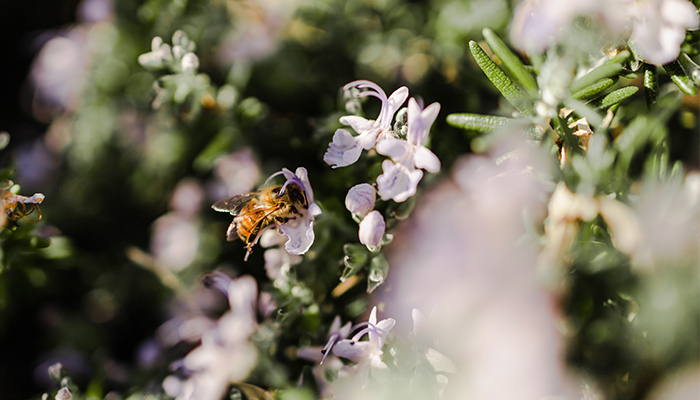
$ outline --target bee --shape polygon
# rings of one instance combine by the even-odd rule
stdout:
[[[212,205],[213,209],[220,212],[228,212],[235,217],[227,230],[227,241],[233,241],[239,238],[245,242],[247,251],[244,261],[252,252],[252,248],[257,242],[260,235],[267,229],[273,226],[278,226],[296,218],[308,210],[309,204],[304,190],[294,182],[286,185],[277,185],[254,192],[238,195],[218,201]]]

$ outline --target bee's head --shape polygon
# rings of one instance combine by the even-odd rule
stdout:
[[[293,203],[302,205],[303,208],[308,208],[308,205],[305,193],[300,187],[294,184],[291,184],[286,188]]]

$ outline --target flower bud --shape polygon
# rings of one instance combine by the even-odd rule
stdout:
[[[370,185],[366,183],[362,183],[351,188],[346,196],[345,203],[347,209],[353,213],[364,217],[368,213],[374,208],[376,196],[376,190]]]
[[[66,371],[62,364],[60,362],[52,365],[48,367],[48,373],[50,377],[54,382],[59,383],[64,376],[66,375]]]
[[[187,73],[194,74],[196,73],[199,66],[199,61],[197,56],[193,53],[190,52],[183,55],[181,62],[181,66],[183,73]]]
[[[57,393],[55,397],[55,400],[72,400],[73,396],[69,389],[65,387],[62,387]]]
[[[382,215],[379,211],[374,210],[365,217],[360,224],[359,229],[359,238],[360,242],[369,248],[373,248],[379,246],[386,229],[385,221]]]

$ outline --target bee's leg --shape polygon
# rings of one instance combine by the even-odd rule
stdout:
[[[268,217],[275,212],[279,211],[280,206],[271,211],[266,214],[257,221],[246,238],[246,244],[247,253],[244,259],[245,262],[248,257],[252,252],[252,248],[257,242],[261,234],[272,226],[269,222],[265,223]],[[253,238],[253,240],[250,239]]]
[[[245,256],[244,257],[244,262],[248,260],[248,258],[252,252],[253,243],[248,243],[245,247],[247,251]]]

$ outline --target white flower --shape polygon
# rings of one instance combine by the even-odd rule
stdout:
[[[280,191],[281,195],[289,184],[293,183],[303,189],[306,195],[308,206],[308,210],[299,210],[300,216],[285,223],[278,225],[279,230],[289,239],[285,244],[285,248],[289,254],[298,255],[306,253],[314,241],[314,234],[313,227],[314,217],[322,213],[320,207],[314,202],[312,189],[308,177],[308,171],[303,167],[298,167],[295,174],[285,168],[269,177],[266,183],[276,176],[282,174],[287,180]]]
[[[366,183],[362,183],[354,186],[350,189],[346,197],[345,202],[346,208],[352,213],[362,217],[368,214],[374,207],[376,199],[376,191],[372,185]]]
[[[370,248],[375,248],[379,246],[385,233],[386,226],[385,221],[382,215],[379,211],[373,210],[360,223],[358,235],[361,243]]]
[[[341,321],[339,316],[336,316],[329,330],[328,339],[327,344],[322,348],[318,346],[305,347],[298,350],[299,357],[324,364],[323,363],[333,347],[341,340],[345,339],[351,331],[351,326],[350,321],[341,327]]]
[[[378,322],[376,316],[377,308],[373,307],[367,323],[363,323],[366,327],[349,339],[340,340],[333,348],[333,353],[338,356],[357,362],[354,366],[342,369],[339,378],[347,379],[353,377],[357,379],[359,385],[363,388],[367,386],[370,375],[379,382],[387,382],[390,376],[390,371],[388,366],[383,362],[381,357],[383,353],[381,349],[384,345],[388,333],[394,326],[396,322],[393,318],[388,318]],[[368,341],[358,342],[366,334],[370,335]]]
[[[79,104],[80,96],[84,87],[91,60],[88,43],[88,38],[91,31],[85,27],[76,27],[46,42],[32,64],[30,79],[36,90],[32,105],[32,111],[35,117],[47,122],[59,112],[75,110]]]
[[[322,398],[332,398],[332,392],[330,389],[331,383],[327,378],[327,371],[337,371],[343,366],[342,362],[334,355],[329,355],[334,345],[341,340],[346,338],[352,329],[350,321],[341,327],[341,321],[339,316],[336,316],[329,330],[328,339],[326,345],[322,348],[319,346],[310,346],[299,349],[297,353],[300,358],[318,363],[312,370]]]
[[[697,10],[688,0],[592,0],[570,1],[548,0],[529,0],[521,3],[516,10],[510,35],[512,43],[522,51],[536,51],[541,52],[556,42],[566,27],[570,26],[573,19],[581,14],[600,17],[611,34],[618,35],[632,31],[631,38],[636,44],[642,58],[647,62],[659,65],[674,61],[679,54],[680,46],[685,38],[685,30],[697,28],[699,24]]]
[[[268,277],[273,280],[280,279],[286,280],[291,266],[301,262],[301,256],[291,254],[279,248],[285,241],[286,237],[276,230],[269,230],[261,235],[260,244],[263,248],[267,248],[264,254],[265,263],[265,267]]]
[[[167,387],[171,396],[173,391],[181,389],[177,396],[177,400],[219,400],[225,392],[231,381],[239,381],[245,378],[255,364],[256,356],[255,347],[248,341],[248,337],[257,329],[255,314],[255,305],[257,294],[257,287],[256,282],[251,276],[246,276],[233,280],[221,274],[212,276],[215,285],[224,287],[228,294],[231,310],[221,317],[216,327],[204,333],[201,345],[188,354],[184,360],[184,367],[196,372],[177,389],[168,381]]]
[[[225,156],[217,160],[213,171],[218,181],[211,191],[216,193],[211,196],[221,198],[236,195],[252,191],[255,185],[259,181],[260,170],[258,163],[250,148],[244,148],[235,152]]]
[[[642,58],[649,63],[660,65],[674,61],[678,56],[681,45],[685,39],[687,29],[696,29],[699,24],[697,9],[688,0],[650,0],[646,1],[637,1],[631,9],[633,32],[631,38],[635,43]]]
[[[436,155],[422,145],[429,133],[430,129],[440,110],[440,103],[433,103],[424,109],[413,97],[408,104],[408,127],[407,140],[395,139],[386,139],[377,144],[377,152],[390,157],[393,161],[385,160],[382,165],[384,173],[377,178],[380,196],[384,200],[392,199],[397,202],[404,201],[416,193],[417,186],[423,176],[423,172],[415,168],[421,168],[433,173],[440,171],[440,162]]]
[[[358,160],[362,149],[368,150],[374,147],[378,140],[390,131],[394,114],[405,101],[408,96],[408,88],[402,87],[393,92],[388,98],[383,90],[375,83],[364,80],[352,81],[344,86],[345,91],[353,87],[371,89],[359,93],[358,97],[374,96],[382,101],[382,107],[379,115],[376,120],[369,120],[359,116],[345,116],[340,118],[340,122],[351,127],[357,132],[359,136],[354,136],[345,129],[337,129],[327,151],[324,156],[324,161],[334,168],[351,165]]]

